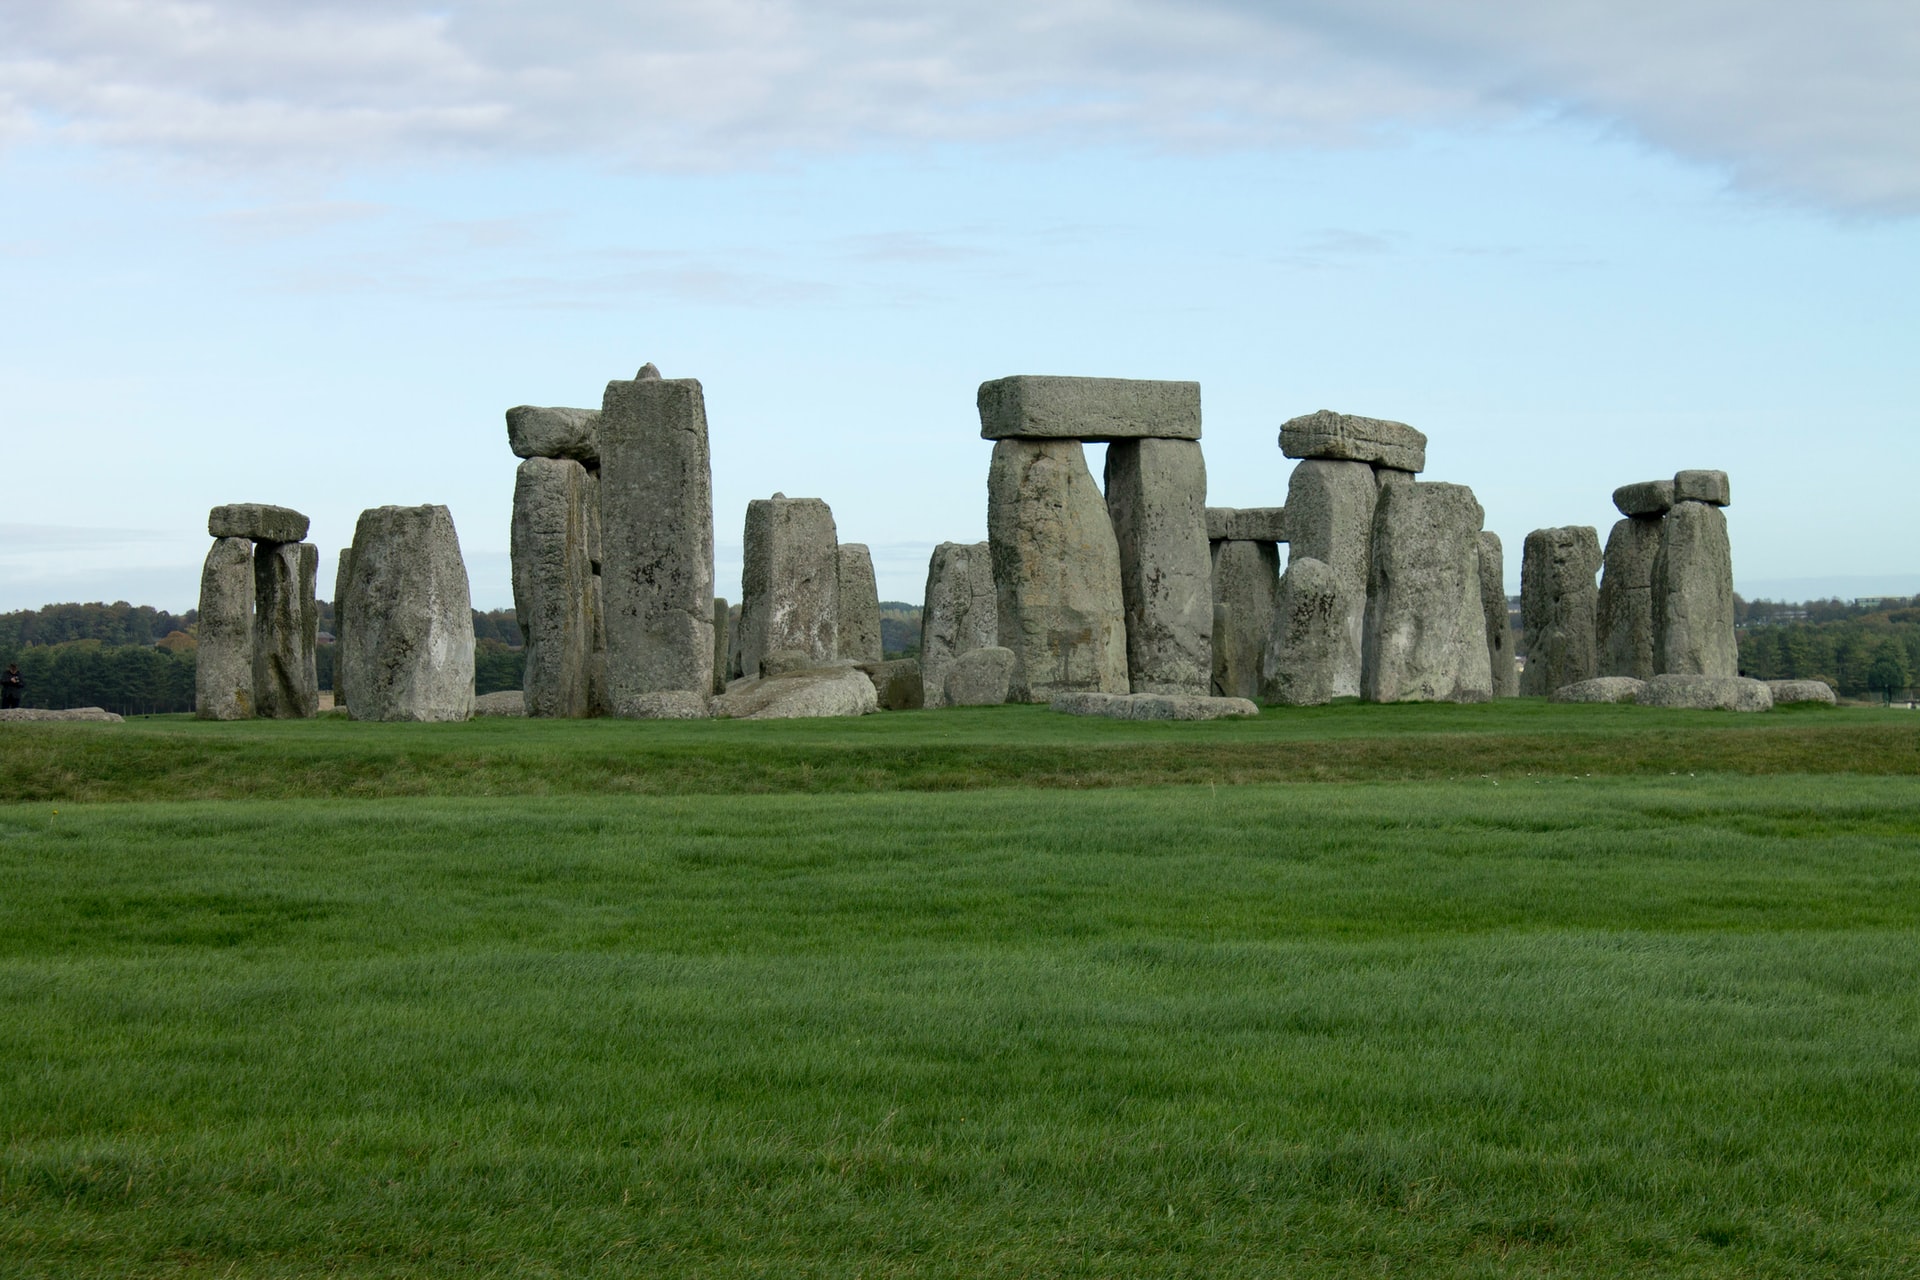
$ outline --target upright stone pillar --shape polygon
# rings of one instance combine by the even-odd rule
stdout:
[[[1497,534],[1484,530],[1480,535],[1479,564],[1483,610],[1492,683],[1492,695],[1495,699],[1516,697],[1519,692],[1519,673],[1512,647],[1510,616],[1504,581],[1504,561],[1503,546]]]
[[[516,613],[524,644],[523,692],[527,717],[582,718],[593,714],[593,676],[595,636],[594,577],[590,555],[590,481],[584,465],[571,459],[532,457],[521,463],[516,478],[511,535],[512,577]]]
[[[1080,691],[1130,693],[1118,546],[1104,500],[1089,471],[1079,440],[1003,438],[995,444],[988,481],[989,536],[998,600],[998,639],[1016,658],[1009,701],[1046,703],[1057,693]]]
[[[1469,488],[1458,485],[1407,481],[1381,486],[1374,524],[1363,650],[1362,697],[1373,702],[1428,701],[1480,702],[1492,698],[1492,680],[1479,575],[1479,536],[1484,513]]]
[[[1656,660],[1662,674],[1729,677],[1738,675],[1738,653],[1734,625],[1733,584],[1730,541],[1722,508],[1728,501],[1728,481],[1723,471],[1680,472],[1675,479],[1675,504],[1664,518],[1654,571],[1653,604]]]
[[[1662,520],[1674,502],[1672,481],[1656,481],[1624,486],[1614,492],[1613,501],[1624,517],[1610,531],[1603,557],[1603,573],[1597,600],[1597,640],[1599,675],[1649,680],[1658,672],[1654,646],[1653,597],[1654,567],[1660,545]]]
[[[214,542],[203,567],[198,606],[196,669],[196,715],[209,720],[249,719],[254,713],[252,656],[254,581],[252,542],[242,537],[222,537]]]
[[[1347,647],[1345,589],[1328,564],[1310,557],[1293,555],[1281,580],[1264,661],[1261,693],[1264,700],[1285,705],[1322,705],[1332,700]]]
[[[348,709],[348,691],[346,686],[342,647],[346,630],[346,596],[351,574],[351,547],[339,551],[336,568],[336,581],[332,603],[334,640],[331,687],[334,707],[339,710]]]
[[[1523,546],[1522,583],[1522,616],[1527,645],[1526,664],[1521,676],[1521,693],[1526,696],[1547,696],[1562,688],[1597,676],[1596,634],[1597,590],[1596,577],[1602,562],[1597,532],[1592,526],[1569,526],[1532,531]]]
[[[1331,697],[1354,697],[1361,693],[1362,645],[1373,522],[1380,489],[1367,462],[1332,459],[1310,459],[1299,462],[1291,476],[1286,508],[1291,558],[1311,558],[1327,566],[1338,600],[1340,625],[1334,636]]]
[[[318,614],[316,601],[317,547],[309,543],[260,542],[256,543],[254,553],[254,582],[253,691],[255,714],[261,718],[296,719],[313,717],[318,707],[316,654]]]
[[[946,706],[946,675],[955,661],[965,652],[998,645],[998,605],[989,543],[960,544],[940,543],[931,554],[923,602],[920,664],[925,708]]]
[[[475,641],[468,580],[450,512],[444,505],[409,506],[385,506],[364,511],[357,522],[346,598],[351,624],[342,653],[352,697],[350,713],[357,721],[464,721],[473,714]]]
[[[829,505],[817,498],[791,499],[778,495],[748,502],[744,531],[741,665],[743,676],[759,677],[764,659],[770,654],[793,649],[804,653],[814,662],[825,663],[835,659],[838,639],[840,561],[836,527]]]
[[[1121,568],[1130,685],[1133,693],[1207,695],[1211,685],[1213,600],[1211,559],[1206,524],[1206,472],[1198,441],[1145,438],[1115,441],[1108,446],[1105,473],[1106,502],[1115,533]]]
[[[1212,542],[1212,593],[1215,611],[1212,641],[1213,664],[1212,695],[1253,699],[1262,698],[1262,672],[1274,623],[1280,588],[1278,543],[1237,539]]]
[[[636,380],[609,382],[598,427],[599,480],[608,695],[613,714],[626,717],[705,716],[712,683],[714,554],[711,472],[702,385],[696,379],[662,379],[648,366]]]
[[[855,543],[838,546],[838,594],[836,614],[836,654],[840,658],[863,662],[878,662],[884,659],[876,578],[869,549],[866,545]]]

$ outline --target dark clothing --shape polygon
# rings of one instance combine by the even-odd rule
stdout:
[[[8,671],[0,675],[0,709],[16,709],[20,707],[24,682],[22,676],[16,671]]]

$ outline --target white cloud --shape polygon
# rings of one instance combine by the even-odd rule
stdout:
[[[1550,109],[1588,115],[1726,172],[1741,183],[1847,208],[1920,210],[1920,27],[1904,0],[1570,0],[1531,6],[1468,0],[1303,0],[1280,4],[1207,0],[980,0],[965,6],[853,0],[546,0],[458,0],[432,8],[366,0],[47,0],[0,10],[0,138],[35,134],[240,168],[338,166],[470,151],[585,152],[644,167],[737,167],[790,152],[949,141],[1117,142],[1167,148],[1349,143],[1396,123],[1457,123]]]

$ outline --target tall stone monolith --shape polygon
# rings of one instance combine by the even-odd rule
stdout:
[[[838,547],[838,596],[836,608],[836,657],[861,662],[877,662],[884,659],[876,578],[869,548],[859,543],[843,544]]]
[[[702,385],[695,379],[663,379],[648,367],[635,380],[609,382],[597,431],[608,698],[613,715],[629,717],[685,716],[698,711],[712,694],[714,549],[711,470]]]
[[[349,712],[356,721],[462,721],[471,717],[474,707],[474,636],[469,585],[453,520],[447,506],[383,506],[362,512],[356,526],[347,596],[350,624],[342,653],[351,696]]]
[[[204,563],[198,605],[196,668],[196,715],[209,720],[240,720],[254,715],[252,650],[254,585],[252,542],[242,537],[223,537],[214,542]]]
[[[828,504],[817,498],[792,499],[779,495],[748,502],[743,542],[741,673],[749,678],[762,675],[761,664],[769,654],[797,650],[819,664],[834,660],[837,648],[840,561],[836,526]]]
[[[1336,695],[1347,645],[1347,603],[1342,595],[1348,588],[1328,565],[1316,558],[1294,555],[1281,579],[1264,660],[1261,699],[1287,705],[1322,705],[1332,700]]]
[[[1492,680],[1479,575],[1479,538],[1484,513],[1467,486],[1406,481],[1381,486],[1374,524],[1363,643],[1362,697],[1371,702],[1432,701],[1480,702],[1492,697]]]
[[[1724,515],[1717,506],[1697,501],[1678,501],[1661,522],[1661,535],[1653,576],[1654,659],[1662,674],[1730,677],[1739,675],[1730,542]]]
[[[1648,680],[1658,673],[1654,645],[1653,596],[1654,568],[1661,540],[1662,516],[1628,517],[1616,522],[1609,535],[1603,556],[1603,572],[1596,605],[1597,649],[1600,675]]]
[[[1494,698],[1511,698],[1519,694],[1519,673],[1513,650],[1509,606],[1505,591],[1503,546],[1497,534],[1483,530],[1479,542],[1479,567],[1483,611]]]
[[[998,645],[998,605],[989,543],[958,544],[941,542],[931,554],[923,602],[920,662],[925,708],[946,706],[946,677],[953,663],[965,652]]]
[[[1212,596],[1215,608],[1212,642],[1213,664],[1212,695],[1255,699],[1262,698],[1262,672],[1273,627],[1280,584],[1278,545],[1273,541],[1221,540],[1212,544]]]
[[[1145,438],[1114,441],[1108,446],[1105,471],[1106,503],[1115,534],[1121,571],[1131,692],[1207,695],[1212,681],[1212,571],[1206,520],[1206,472],[1200,444],[1192,440]]]
[[[522,462],[517,471],[511,531],[512,581],[516,614],[524,641],[523,693],[526,716],[545,718],[583,718],[593,714],[593,673],[595,638],[594,576],[590,556],[589,476],[584,466],[575,460],[535,456]]]
[[[346,598],[351,566],[351,547],[339,551],[336,564],[336,580],[332,602],[334,640],[331,687],[334,709],[345,710],[348,706],[348,691],[345,679],[344,664],[339,660],[343,651],[340,647],[346,630]]]
[[[727,667],[730,654],[733,611],[726,599],[715,596],[713,614],[714,636],[714,666],[713,693],[718,694],[724,692],[727,681]]]
[[[1594,678],[1599,673],[1596,649],[1597,579],[1602,557],[1597,532],[1592,526],[1569,526],[1536,530],[1528,534],[1523,545],[1522,580],[1522,618],[1526,641],[1526,665],[1521,675],[1520,690],[1524,696],[1548,696],[1559,688]]]
[[[254,626],[252,652],[253,696],[256,717],[276,719],[312,718],[318,707],[316,656],[318,614],[316,598],[317,547],[309,543],[261,542],[254,546]]]
[[[1078,691],[1130,693],[1118,546],[1105,502],[1088,469],[1080,441],[1006,438],[995,443],[988,481],[989,536],[998,601],[998,639],[1017,658],[1008,700],[1018,702],[1049,702],[1055,693]]]
[[[1299,462],[1292,473],[1285,509],[1291,556],[1320,560],[1332,574],[1342,612],[1332,671],[1332,697],[1358,696],[1361,692],[1362,648],[1375,509],[1381,489],[1368,462],[1331,459],[1310,459]]]

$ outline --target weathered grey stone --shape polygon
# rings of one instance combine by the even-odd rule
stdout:
[[[1466,486],[1436,483],[1415,483],[1381,488],[1375,517],[1363,646],[1362,698],[1375,702],[1426,701],[1479,702],[1492,697],[1492,681],[1479,579],[1479,538],[1484,512]]]
[[[802,669],[777,675],[733,681],[724,694],[712,698],[712,713],[717,717],[755,720],[797,718],[857,716],[875,712],[880,708],[873,684],[866,673],[853,666]]]
[[[0,709],[0,723],[71,722],[122,723],[125,717],[97,707],[58,710],[31,708],[16,708]]]
[[[213,507],[210,512],[208,526],[210,536],[219,539],[234,537],[258,542],[297,543],[305,538],[311,524],[308,517],[292,509],[268,504],[240,503]]]
[[[1207,538],[1212,541],[1286,542],[1285,507],[1240,508],[1206,507]]]
[[[1734,626],[1733,581],[1730,544],[1724,515],[1719,508],[1698,502],[1678,502],[1661,522],[1661,537],[1654,568],[1652,594],[1655,662],[1662,674],[1732,677],[1738,674],[1738,653]]]
[[[1379,492],[1370,467],[1357,461],[1311,460],[1300,462],[1292,472],[1286,509],[1291,557],[1320,560],[1332,574],[1343,615],[1332,666],[1332,698],[1360,695],[1362,640],[1370,566],[1373,519]]]
[[[1603,559],[1603,572],[1596,603],[1597,654],[1600,674],[1646,680],[1656,673],[1653,613],[1653,577],[1661,536],[1660,518],[1631,517],[1616,522],[1609,535]]]
[[[820,670],[860,666],[855,660],[834,658],[820,659],[803,649],[780,649],[764,655],[760,665],[760,676],[781,675],[804,670]]]
[[[1730,481],[1726,472],[1717,470],[1684,470],[1677,473],[1673,482],[1674,502],[1699,502],[1718,507],[1730,506]]]
[[[1073,440],[1050,441],[1007,439],[996,442],[989,474],[988,513],[991,552],[998,599],[998,641],[1016,654],[1016,668],[1009,696],[1015,702],[1045,702],[1057,692],[1079,690],[1119,693],[1128,691],[1126,643],[1118,547],[1104,500],[1087,467],[1082,446]]]
[[[526,713],[524,694],[521,690],[505,690],[477,696],[475,700],[474,711],[475,716],[510,717],[524,717]]]
[[[730,606],[728,613],[728,646],[725,679],[726,684],[743,677],[742,666],[742,629],[740,623],[742,606],[736,603]]]
[[[1212,682],[1212,571],[1205,513],[1206,471],[1199,443],[1185,440],[1144,439],[1116,441],[1108,446],[1105,473],[1106,498],[1119,553],[1131,692],[1206,695]]]
[[[1645,689],[1645,681],[1631,677],[1619,676],[1601,676],[1573,683],[1554,690],[1550,695],[1550,701],[1556,703],[1634,703]]]
[[[924,682],[920,663],[917,659],[906,658],[859,664],[859,669],[866,673],[874,686],[880,709],[890,711],[921,709],[924,705]]]
[[[709,695],[713,682],[714,544],[711,469],[703,392],[698,380],[649,377],[607,384],[599,429],[602,568],[608,702],[614,716],[650,719],[658,700],[642,700],[642,695],[675,692]]]
[[[838,624],[838,589],[840,566],[836,526],[829,505],[817,498],[791,499],[778,495],[749,502],[745,519],[742,618],[742,673],[749,677],[763,674],[761,663],[766,654],[785,649],[799,649],[818,663],[836,657]]]
[[[587,556],[595,574],[601,573],[603,559],[601,511],[599,477],[597,470],[587,470],[585,499]]]
[[[1560,688],[1593,678],[1599,672],[1596,649],[1597,575],[1602,558],[1596,529],[1590,526],[1567,526],[1532,531],[1524,540],[1522,572],[1522,615],[1528,655],[1519,683],[1524,696],[1546,696]]]
[[[970,544],[940,543],[931,554],[923,604],[920,664],[923,677],[923,699],[926,707],[944,706],[946,674],[957,657],[965,652],[998,643],[998,608],[990,544],[983,542]]]
[[[1775,706],[1810,703],[1836,705],[1837,700],[1834,689],[1823,681],[1783,679],[1766,681]]]
[[[730,653],[733,610],[724,598],[716,597],[714,601],[714,672],[713,693],[723,693],[728,679],[727,674]]]
[[[318,709],[316,656],[318,614],[315,591],[318,557],[317,547],[307,543],[259,542],[254,549],[254,622],[252,660],[254,715],[278,720],[311,718]]]
[[[254,713],[252,652],[254,591],[253,547],[249,540],[232,535],[215,541],[205,560],[199,593],[196,664],[196,715],[207,720],[235,720],[251,718]]]
[[[464,721],[473,714],[475,641],[468,581],[452,516],[444,505],[382,506],[362,512],[356,526],[347,596],[350,627],[338,661],[345,661],[351,698],[349,712],[356,721]]]
[[[334,644],[331,683],[334,709],[345,711],[349,705],[349,691],[346,683],[344,665],[339,659],[343,651],[340,647],[346,630],[346,599],[351,567],[351,546],[338,552],[336,567],[336,582],[332,601]]]
[[[624,718],[656,720],[690,720],[705,719],[715,714],[712,707],[712,695],[688,690],[668,690],[633,695],[625,705]]]
[[[595,468],[600,464],[598,435],[602,412],[584,408],[522,406],[506,410],[510,448],[515,455],[524,458],[544,457],[570,459]]]
[[[1322,560],[1294,555],[1281,578],[1263,665],[1261,695],[1265,701],[1287,705],[1321,705],[1346,694],[1338,693],[1348,648],[1347,621],[1350,610],[1343,593],[1349,589]]]
[[[951,706],[977,706],[1000,705],[1006,702],[1015,664],[1014,652],[1001,646],[988,646],[970,650],[956,658],[946,675],[945,704]]]
[[[1636,699],[1641,705],[1672,708],[1745,712],[1762,712],[1771,710],[1775,704],[1767,682],[1737,677],[1698,675],[1660,674],[1647,681]]]
[[[1623,516],[1657,518],[1664,515],[1675,502],[1675,484],[1668,479],[1635,483],[1617,488],[1612,495],[1613,503]]]
[[[1130,720],[1168,721],[1196,721],[1259,716],[1259,707],[1251,701],[1243,698],[1186,695],[1144,694],[1124,695],[1084,691],[1057,693],[1049,702],[1050,710],[1066,714]]]
[[[592,676],[595,642],[593,575],[588,552],[588,473],[578,461],[534,456],[519,464],[516,480],[511,531],[512,583],[516,613],[524,642],[525,713],[536,718],[585,718],[593,713]]]
[[[1414,482],[1418,477],[1415,472],[1374,464],[1373,470],[1376,487],[1384,487],[1391,484]]]
[[[1201,433],[1200,388],[1198,382],[1022,375],[981,383],[976,397],[983,439],[1013,438],[1100,441],[1145,438],[1199,440]]]
[[[1426,435],[1403,423],[1322,410],[1284,422],[1278,441],[1283,455],[1290,458],[1343,460],[1373,464],[1399,471],[1417,473],[1425,470]]]
[[[860,662],[878,662],[884,658],[876,580],[869,549],[865,544],[851,543],[838,546],[838,586],[836,606],[836,655]]]
[[[1274,541],[1223,540],[1212,544],[1212,592],[1214,604],[1212,693],[1216,696],[1255,698],[1262,695],[1262,672],[1280,590],[1278,546]]]
[[[1516,697],[1519,692],[1519,673],[1513,650],[1508,600],[1505,592],[1503,544],[1497,534],[1482,530],[1479,541],[1479,566],[1483,617],[1485,624],[1493,695],[1495,699]]]

